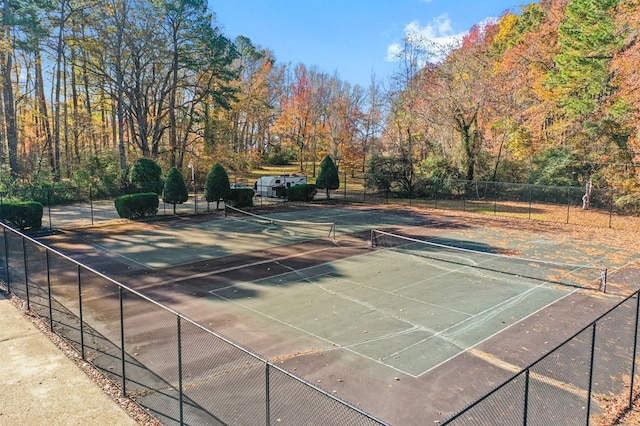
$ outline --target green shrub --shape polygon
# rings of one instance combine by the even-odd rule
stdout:
[[[322,160],[320,164],[320,169],[315,184],[318,189],[325,189],[327,200],[330,196],[330,190],[335,190],[339,188],[339,179],[337,167],[330,156],[326,155]]]
[[[40,202],[30,201],[28,202],[3,203],[0,207],[0,219],[4,222],[6,222],[21,230],[39,230],[42,224],[43,206]]]
[[[227,198],[230,187],[229,177],[225,169],[220,163],[216,163],[207,175],[205,186],[205,199],[209,202],[216,201],[216,209],[219,209],[219,201]]]
[[[640,194],[636,193],[629,193],[631,194],[626,194],[615,199],[614,204],[617,214],[640,214]]]
[[[159,203],[159,199],[157,193],[153,192],[148,192],[146,193],[140,193],[121,196],[115,199],[115,206],[119,216],[122,218],[129,218],[131,219],[152,216],[157,214]]]
[[[176,214],[176,204],[182,204],[188,200],[188,190],[184,181],[182,174],[178,168],[174,166],[168,171],[164,185],[163,197],[163,201],[173,205],[173,213]]]
[[[312,201],[317,192],[316,185],[312,184],[301,184],[299,185],[295,185],[287,189],[287,197],[289,201]]]
[[[132,165],[129,177],[131,183],[134,189],[140,193],[149,192],[154,192],[159,195],[161,194],[163,190],[162,171],[160,166],[153,160],[146,158],[140,158]]]
[[[289,165],[292,159],[292,156],[288,153],[281,151],[279,152],[269,156],[266,161],[267,164],[272,165]]]
[[[254,189],[249,188],[231,188],[225,201],[226,202],[235,207],[249,207],[253,206]]]

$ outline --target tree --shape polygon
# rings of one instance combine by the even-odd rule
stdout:
[[[329,199],[330,197],[330,190],[334,190],[339,188],[339,180],[338,171],[331,157],[328,155],[323,158],[320,164],[320,169],[316,181],[316,187],[319,189],[326,189],[326,198]]]
[[[598,108],[599,104],[608,94],[610,81],[609,64],[621,43],[614,26],[613,13],[619,0],[573,0],[567,4],[564,21],[558,28],[558,40],[561,51],[555,58],[557,72],[550,75],[549,84],[557,90],[560,96],[560,102],[569,114],[583,119]]]
[[[163,200],[167,203],[173,204],[173,213],[176,214],[176,204],[181,204],[187,201],[188,197],[188,191],[182,174],[177,167],[174,166],[169,169],[164,183]]]
[[[163,189],[162,176],[162,171],[159,165],[153,160],[146,158],[139,158],[132,166],[129,178],[131,183],[137,191],[144,192],[156,192],[157,194],[161,194]]]
[[[220,163],[216,163],[207,175],[205,187],[205,199],[209,202],[216,201],[216,209],[218,209],[220,200],[226,199],[230,190],[230,183],[228,175],[225,169]]]
[[[28,54],[38,52],[41,42],[47,35],[47,28],[43,25],[42,12],[48,8],[48,3],[34,0],[24,1],[13,1],[5,0],[0,5],[2,12],[0,16],[0,85],[2,97],[2,112],[4,116],[0,121],[7,129],[3,132],[7,140],[9,167],[12,176],[17,177],[20,170],[18,161],[19,147],[19,124],[20,120],[16,106],[20,97],[15,94],[14,82],[19,80],[14,74],[20,70],[19,65],[14,63],[18,51],[22,51]],[[1,154],[4,149],[0,149]]]
[[[489,25],[484,27],[476,26],[463,38],[459,46],[449,53],[445,61],[424,71],[422,75],[422,112],[433,127],[438,128],[443,136],[453,128],[459,140],[457,147],[460,159],[459,166],[467,180],[474,180],[476,171],[480,159],[483,138],[482,127],[483,114],[499,101],[495,98],[499,93],[493,86],[499,80],[490,78],[492,63],[489,56],[488,48],[495,26]]]

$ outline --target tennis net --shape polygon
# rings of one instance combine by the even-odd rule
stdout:
[[[607,268],[591,265],[580,265],[512,256],[443,244],[373,229],[371,233],[371,243],[372,247],[386,248],[438,261],[458,265],[461,270],[467,267],[474,268],[501,273],[516,277],[575,287],[595,289],[606,292],[607,276]]]
[[[292,236],[298,236],[320,238],[331,237],[335,239],[335,231],[336,227],[334,222],[317,222],[289,220],[278,219],[253,213],[230,206],[225,206],[224,213],[226,217],[230,217],[267,228],[283,229],[289,231]]]

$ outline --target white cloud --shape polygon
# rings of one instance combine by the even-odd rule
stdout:
[[[444,57],[453,46],[457,46],[468,33],[468,31],[458,32],[454,32],[451,20],[447,14],[441,14],[423,27],[419,21],[415,20],[405,26],[404,31],[404,38],[414,43],[423,44],[430,51],[432,51],[435,55],[430,61],[436,62]],[[397,61],[404,47],[399,43],[394,43],[387,48],[387,60],[392,62]],[[483,27],[496,22],[498,18],[488,18],[477,25]],[[432,0],[422,0],[428,2]]]

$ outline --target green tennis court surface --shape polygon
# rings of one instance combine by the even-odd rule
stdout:
[[[451,358],[573,291],[571,287],[556,286],[536,280],[508,277],[503,274],[462,267],[392,251],[381,250],[324,265],[251,282],[245,282],[210,292],[213,305],[232,302],[247,315],[259,315],[301,331],[322,341],[324,347],[346,349],[411,376],[418,377]]]

